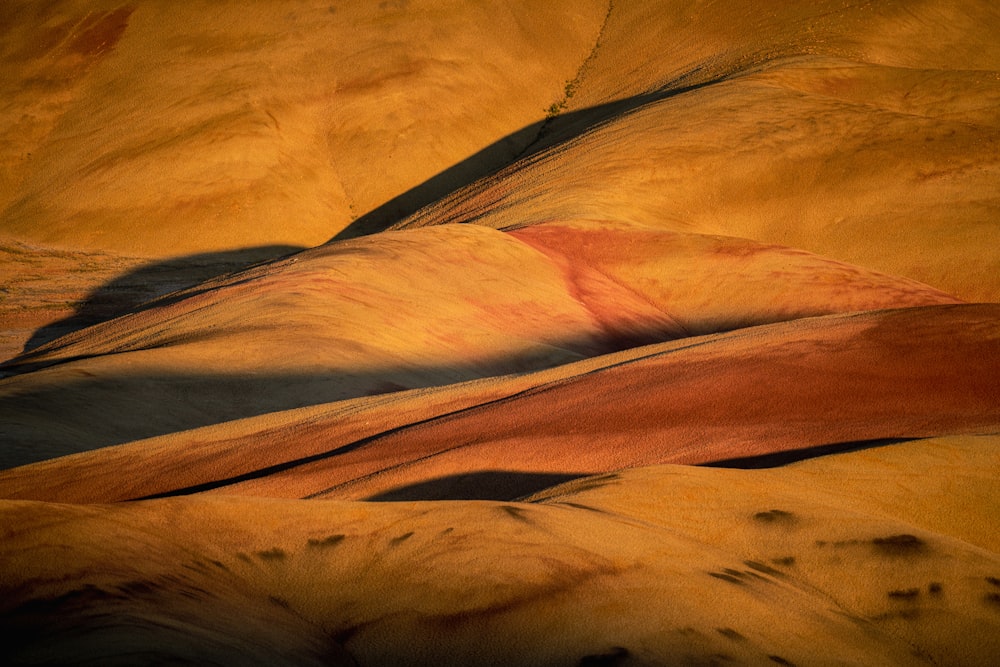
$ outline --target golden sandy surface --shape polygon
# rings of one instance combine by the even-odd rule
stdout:
[[[1000,492],[997,437],[954,437],[920,441],[804,462],[775,470],[729,470],[666,465],[586,478],[516,504],[483,501],[378,503],[191,497],[111,505],[68,505],[23,501],[0,503],[7,534],[0,551],[21,582],[3,601],[14,634],[8,648],[17,660],[57,662],[87,658],[117,664],[134,660],[266,664],[549,664],[684,664],[711,661],[739,664],[989,664],[1000,648],[1000,561],[996,530],[976,530],[975,521],[995,522]]]
[[[446,0],[12,2],[0,8],[0,665],[991,665],[1000,651],[1000,8],[982,0],[461,2]]]

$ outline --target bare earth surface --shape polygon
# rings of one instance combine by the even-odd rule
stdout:
[[[1000,9],[979,0],[462,2],[447,0],[203,2],[13,1],[0,6],[0,657],[2,665],[990,665],[1000,652]]]

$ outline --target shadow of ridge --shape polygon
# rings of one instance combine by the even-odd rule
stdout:
[[[91,376],[73,375],[54,383],[18,385],[18,380],[0,387],[0,470],[67,455],[272,413],[366,397],[379,396],[412,389],[426,389],[502,375],[539,371],[577,360],[591,340],[569,336],[549,343],[566,354],[526,352],[501,353],[486,359],[446,364],[418,364],[310,373],[262,373],[253,370],[239,373],[134,373]],[[396,430],[392,429],[318,454],[236,474],[226,479],[215,479],[161,494],[183,496],[281,472],[309,462],[326,459],[362,446]],[[489,402],[472,404],[467,410],[480,409]],[[437,412],[428,418],[428,422],[443,416]],[[497,401],[508,400],[506,392]],[[399,430],[415,425],[407,422]]]
[[[650,92],[580,110],[564,113],[535,122],[493,143],[458,163],[357,218],[331,239],[327,243],[378,233],[461,188],[559,144],[570,140],[620,116],[627,114],[649,104],[689,92],[727,80],[731,76],[718,76],[711,79],[685,85],[669,84]],[[702,69],[696,68],[683,76],[677,81],[687,81],[696,77]]]
[[[389,502],[451,500],[477,500],[510,501],[537,493],[560,484],[592,475],[594,473],[538,473],[514,471],[480,471],[446,476],[423,481],[385,491],[364,499],[371,502]]]
[[[202,253],[150,263],[128,272],[102,285],[88,294],[78,305],[71,316],[37,329],[24,346],[22,354],[29,353],[62,336],[127,314],[170,303],[169,294],[192,288],[210,279],[241,271],[261,263],[299,252],[306,248],[299,246],[269,245],[235,250]]]
[[[846,453],[890,445],[927,439],[927,437],[904,437],[900,438],[886,438],[852,441],[815,446],[755,456],[734,458],[698,464],[697,467],[706,467],[740,469],[746,470],[775,468],[810,459],[829,455]]]

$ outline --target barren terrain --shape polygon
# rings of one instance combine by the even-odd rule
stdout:
[[[449,0],[203,2],[13,1],[0,8],[0,663],[16,665],[249,664],[272,665],[984,665],[1000,654],[1000,8],[982,0],[461,2]]]

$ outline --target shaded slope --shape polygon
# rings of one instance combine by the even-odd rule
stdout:
[[[135,313],[70,335],[3,365],[6,372],[21,373],[0,383],[0,412],[6,444],[2,459],[7,466],[258,414],[355,397],[548,367],[628,347],[744,326],[835,312],[953,303],[955,299],[927,286],[866,271],[804,253],[745,241],[631,229],[611,223],[575,223],[511,235],[478,226],[449,226],[390,233],[322,247],[174,294]]]
[[[730,471],[673,466],[633,470],[557,488],[535,503],[430,503],[374,504],[223,498],[186,498],[107,506],[75,506],[3,501],[2,617],[17,633],[2,649],[8,661],[46,660],[63,664],[121,660],[138,650],[151,659],[225,660],[280,664],[602,664],[597,660],[661,664],[726,658],[750,664],[813,664],[817,655],[836,663],[977,665],[989,661],[998,648],[996,482],[1000,466],[995,437],[924,441],[810,462],[775,471]]]
[[[964,433],[992,433],[1000,430],[1000,305],[963,305],[917,308],[801,320],[640,348],[536,373],[275,414],[55,460],[0,473],[0,496],[79,502],[105,502],[160,494],[204,492],[290,497],[368,498],[451,476],[455,484],[442,484],[442,498],[466,488],[462,478],[484,473],[586,474],[657,463],[703,463],[839,443]],[[525,488],[514,483],[502,497],[517,497]],[[34,426],[35,432],[59,438],[59,432]]]
[[[648,356],[515,396],[376,438],[357,450],[297,467],[285,473],[225,487],[225,492],[361,498],[419,480],[486,470],[526,470],[534,472],[597,472],[662,462],[697,463],[840,442],[957,433],[995,432],[1000,426],[1000,338],[997,306],[956,306],[804,321],[750,330],[705,341],[694,339]]]
[[[199,284],[210,278],[244,269],[254,264],[300,250],[295,247],[269,246],[156,260],[98,252],[61,250],[17,243],[4,244],[0,241],[0,261],[7,276],[3,297],[0,301],[0,363],[64,335],[142,308],[144,304],[163,295]]]
[[[50,249],[7,260],[0,330],[40,320],[22,311],[51,273],[97,264],[110,286],[140,258],[264,243],[312,243],[396,224],[397,230],[319,247],[144,303],[140,311],[70,334],[0,366],[0,468],[0,487],[0,664],[484,664],[910,664],[985,665],[1000,652],[1000,305],[958,302],[999,299],[1000,9],[974,0],[763,2],[617,0],[613,2],[473,4],[439,0],[338,3],[88,3],[60,0],[0,6],[0,240],[8,256],[39,243],[100,249],[79,258]],[[764,471],[716,467],[862,449]],[[71,277],[63,312],[83,283]],[[461,502],[350,502],[444,498]]]

